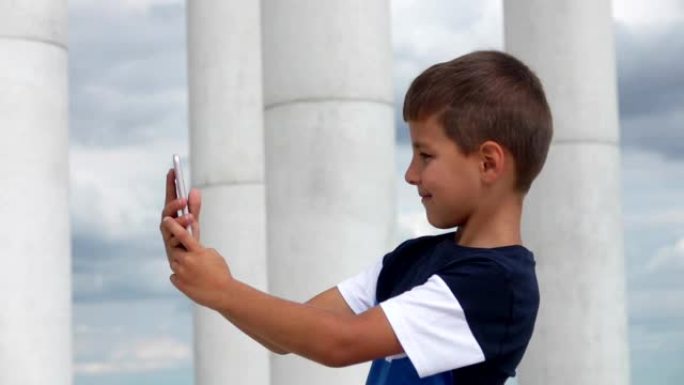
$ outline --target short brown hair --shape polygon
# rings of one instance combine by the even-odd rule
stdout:
[[[527,193],[533,181],[542,169],[546,159],[553,133],[551,113],[540,80],[524,63],[509,54],[497,51],[476,51],[449,61],[432,65],[414,80],[406,93],[403,110],[404,121],[421,120],[435,114],[445,130],[448,137],[453,140],[465,155],[472,153],[486,140],[495,141],[510,151],[515,160],[516,168],[516,191]]]

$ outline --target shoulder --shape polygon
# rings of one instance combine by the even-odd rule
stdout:
[[[483,304],[492,304],[494,308],[500,309],[508,304],[512,290],[511,283],[511,276],[508,270],[493,257],[485,255],[473,255],[460,258],[446,265],[435,273],[449,288],[455,297],[479,307]]]
[[[487,249],[472,248],[449,244],[440,250],[441,258],[446,261],[437,272],[441,276],[467,278],[482,280],[489,282],[494,281],[511,286],[514,286],[528,280],[536,281],[534,256],[529,250],[522,246],[510,246]]]
[[[385,255],[383,259],[383,265],[390,263],[399,258],[410,256],[416,256],[421,255],[435,247],[435,245],[444,239],[445,234],[440,234],[438,235],[427,235],[409,239],[402,242],[392,251]]]

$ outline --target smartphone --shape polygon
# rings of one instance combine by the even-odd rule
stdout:
[[[186,198],[186,200],[188,196],[186,192],[182,169],[180,156],[177,154],[173,154],[173,163],[175,179],[175,185],[176,195],[177,199]],[[188,215],[188,204],[183,209],[178,212],[178,216]],[[191,226],[187,226],[187,230],[192,234]]]

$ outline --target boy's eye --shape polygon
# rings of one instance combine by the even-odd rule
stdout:
[[[424,159],[432,158],[431,157],[431,155],[424,153],[420,152],[422,153],[419,153],[419,156]]]

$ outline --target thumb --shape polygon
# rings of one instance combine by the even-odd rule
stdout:
[[[201,205],[201,195],[200,190],[196,188],[192,188],[189,193],[188,200],[188,204],[189,212],[194,216],[195,220],[199,221],[200,217]]]
[[[194,188],[189,192],[188,201],[188,206],[190,213],[195,217],[191,225],[193,237],[199,242],[200,240],[200,228],[199,223],[201,207],[201,194],[199,189]]]

